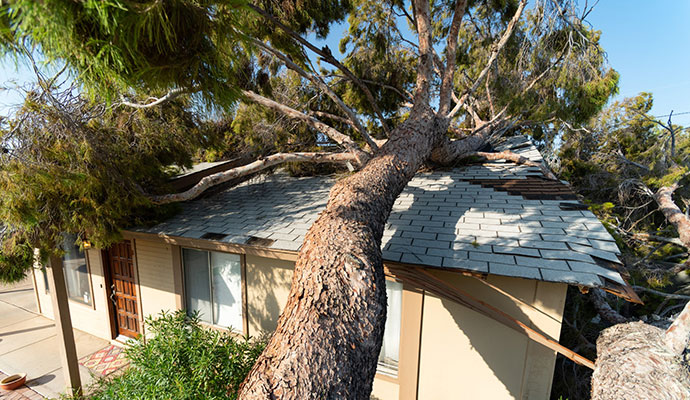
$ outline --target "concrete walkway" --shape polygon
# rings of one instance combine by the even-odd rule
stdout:
[[[27,386],[47,398],[56,398],[65,388],[65,379],[62,371],[54,322],[38,314],[32,282],[28,280],[18,284],[7,286],[0,285],[0,371],[9,374],[21,372],[27,373]],[[78,356],[80,358],[93,353],[109,345],[108,341],[98,338],[75,329],[74,333]],[[93,379],[88,369],[80,365],[82,384],[86,387]],[[0,399],[8,393],[0,391]]]

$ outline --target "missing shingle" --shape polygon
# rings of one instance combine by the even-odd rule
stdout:
[[[525,199],[530,200],[577,200],[577,195],[572,191],[570,187],[560,182],[547,179],[542,176],[526,176],[525,178],[517,179],[481,179],[477,178],[471,179],[462,179],[474,185],[480,185],[485,188],[491,188],[498,191],[506,192],[512,195],[521,196]]]
[[[587,205],[579,203],[570,203],[562,202],[564,203],[559,203],[559,208],[564,211],[577,210],[587,210],[589,207]]]
[[[217,233],[211,232],[207,232],[201,236],[201,239],[217,240],[221,240],[225,238],[228,235],[226,234]]]
[[[262,247],[270,247],[275,241],[275,240],[250,236],[248,240],[245,243],[245,244]]]

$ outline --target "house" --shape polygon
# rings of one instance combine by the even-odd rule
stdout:
[[[602,288],[634,302],[639,300],[624,279],[615,241],[592,213],[582,206],[565,183],[545,179],[539,168],[496,161],[417,175],[397,199],[383,237],[383,255],[388,276],[387,286],[389,313],[373,393],[379,399],[438,399],[457,398],[496,399],[509,398],[548,399],[557,351],[569,354],[558,345],[567,287]],[[237,186],[185,204],[178,215],[156,226],[124,231],[124,241],[107,249],[87,249],[84,253],[67,241],[70,251],[63,257],[73,326],[107,340],[144,334],[143,318],[169,309],[199,310],[206,324],[255,336],[273,330],[288,295],[294,263],[305,234],[326,203],[333,177],[291,178],[278,173],[256,177]],[[495,149],[510,150],[539,163],[542,157],[529,140],[516,136]],[[45,270],[34,271],[34,282],[41,314],[52,316]]]

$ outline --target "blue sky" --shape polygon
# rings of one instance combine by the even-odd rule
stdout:
[[[619,98],[633,96],[642,91],[652,92],[654,96],[653,115],[666,115],[672,110],[677,113],[690,111],[690,0],[663,0],[655,1],[629,0],[623,1],[601,0],[587,19],[594,28],[602,31],[601,43],[608,55],[609,64],[621,74]],[[674,123],[690,126],[690,113],[673,118]]]
[[[609,62],[621,75],[620,86],[620,94],[616,99],[633,96],[642,91],[652,92],[654,96],[653,115],[666,115],[673,109],[676,114],[689,111],[689,114],[675,116],[673,122],[690,126],[690,43],[690,0],[664,0],[654,1],[632,0],[621,1],[601,0],[587,19],[595,28],[602,31],[602,44],[607,53]],[[34,78],[24,67],[17,71],[10,61],[4,60],[0,66],[1,86],[8,86],[8,81],[25,82]],[[3,90],[0,94],[0,114],[6,114],[7,107],[19,103],[22,99],[16,92]],[[346,25],[332,27],[332,36],[342,33]],[[328,44],[336,54],[338,39],[334,40],[329,37]]]

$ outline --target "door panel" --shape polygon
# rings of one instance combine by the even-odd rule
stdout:
[[[117,324],[117,333],[129,337],[136,337],[140,333],[139,320],[139,314],[136,287],[135,271],[133,253],[131,243],[128,239],[120,243],[114,244],[106,251],[110,272],[110,276],[112,284],[111,289],[111,298],[114,304],[115,319]]]

